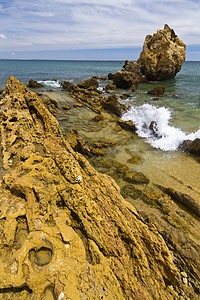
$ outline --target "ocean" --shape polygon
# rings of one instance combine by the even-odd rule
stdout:
[[[125,120],[132,120],[138,126],[138,134],[154,147],[163,151],[176,151],[185,138],[194,140],[196,137],[200,137],[200,95],[199,91],[200,81],[200,62],[185,62],[180,72],[172,79],[165,81],[140,84],[138,91],[132,94],[132,98],[123,102],[131,107],[128,113],[122,117]],[[6,83],[7,78],[11,75],[15,77],[26,84],[28,84],[29,79],[33,79],[45,84],[46,88],[54,88],[55,90],[60,88],[60,83],[65,80],[75,83],[93,76],[106,76],[109,72],[113,73],[121,69],[123,65],[124,61],[59,61],[37,60],[0,60],[0,88],[4,88]],[[153,97],[150,97],[146,92],[155,86],[164,86],[166,91],[164,96],[157,100]],[[156,121],[159,139],[154,137],[148,127],[152,121]]]

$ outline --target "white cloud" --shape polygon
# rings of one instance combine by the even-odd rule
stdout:
[[[0,34],[0,38],[4,39],[8,39],[7,38],[4,34]]]
[[[5,40],[0,44],[0,49],[6,50],[13,49],[16,51],[22,50],[87,49],[91,49],[119,47],[141,47],[147,34],[153,34],[158,28],[162,28],[165,23],[174,29],[177,34],[187,45],[194,44],[200,45],[200,2],[189,0],[167,0],[163,1],[157,0],[75,0],[42,0],[38,1],[16,0],[9,0],[0,5],[0,28],[6,35],[0,33],[0,38]],[[10,39],[5,39],[7,35]]]

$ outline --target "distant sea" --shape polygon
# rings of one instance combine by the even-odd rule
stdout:
[[[154,147],[164,151],[172,151],[177,150],[179,145],[186,139],[194,139],[200,136],[200,62],[190,62],[188,61],[183,64],[181,71],[172,79],[160,82],[151,82],[139,85],[138,92],[132,93],[132,97],[128,100],[124,101],[130,108],[129,112],[123,116],[124,120],[132,120],[137,124],[138,130],[138,134]],[[28,60],[0,60],[0,88],[4,88],[8,77],[12,75],[27,85],[30,78],[39,81],[45,85],[46,89],[53,88],[53,90],[61,90],[60,83],[65,80],[76,83],[80,81],[95,76],[105,76],[109,73],[113,73],[121,69],[123,65],[124,61],[68,61]],[[156,86],[165,86],[165,95],[158,100],[148,95],[147,91]],[[153,136],[148,128],[152,120],[157,123],[158,137]],[[100,82],[101,89],[106,82]]]

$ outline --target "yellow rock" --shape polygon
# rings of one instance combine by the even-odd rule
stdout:
[[[73,151],[71,147],[63,137],[57,121],[50,113],[36,94],[27,91],[25,87],[14,78],[10,77],[6,86],[7,94],[0,102],[1,109],[0,118],[1,142],[0,211],[0,297],[9,297],[9,299],[51,299],[55,298],[78,299],[176,299],[175,295],[180,291],[182,283],[181,277],[172,261],[171,255],[164,241],[156,230],[152,231],[137,216],[137,212],[126,203],[120,194],[119,188],[113,179],[96,171],[82,155]],[[168,289],[168,285],[172,285],[174,289]]]

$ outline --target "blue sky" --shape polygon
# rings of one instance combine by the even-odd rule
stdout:
[[[51,59],[108,59],[119,60],[130,59],[135,60],[139,57],[146,34],[152,34],[167,23],[187,45],[187,60],[200,60],[200,0],[194,0],[89,0],[41,0],[39,1],[15,0],[0,1],[0,58]]]

